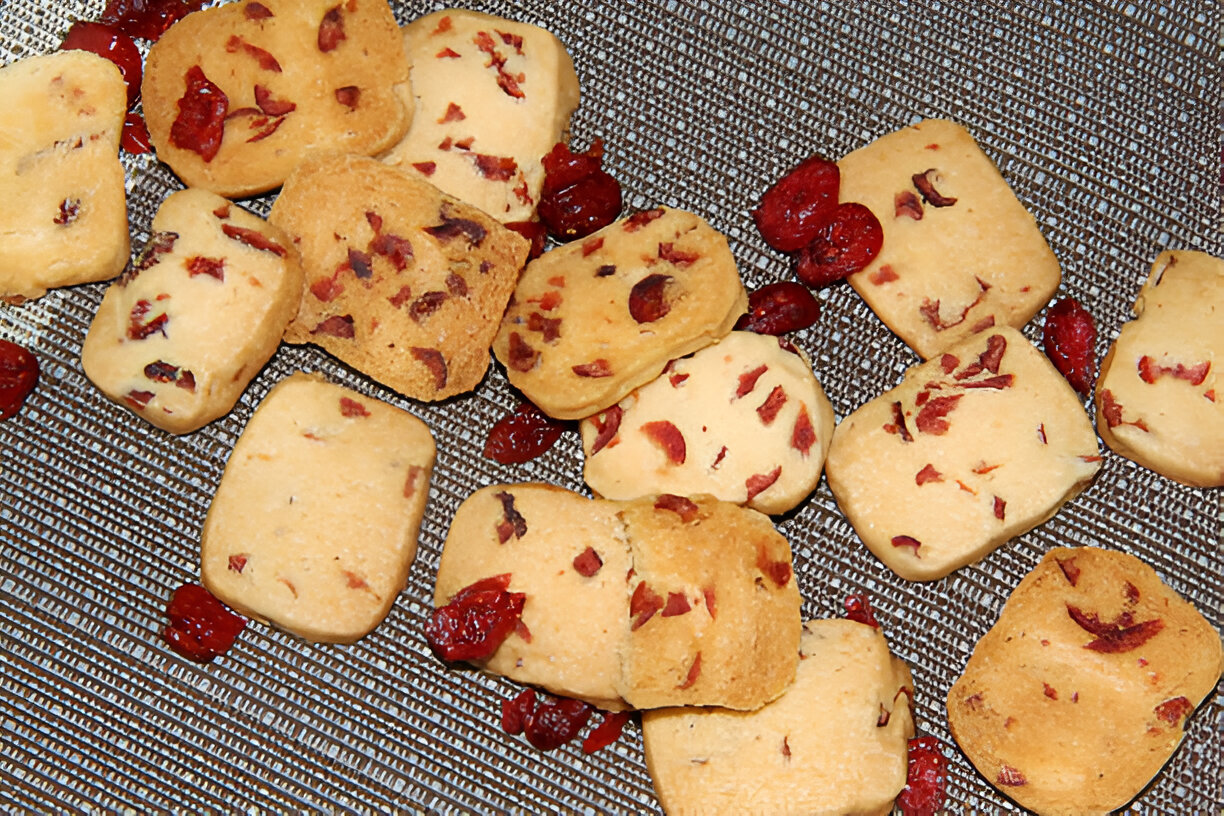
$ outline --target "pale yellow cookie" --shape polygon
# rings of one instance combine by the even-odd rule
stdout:
[[[1023,327],[1048,301],[1060,283],[1060,266],[1031,216],[1010,189],[994,165],[962,126],[945,120],[927,120],[885,136],[840,160],[840,200],[864,204],[877,216],[883,228],[883,246],[877,258],[863,270],[848,277],[851,284],[887,326],[926,360],[971,334],[993,326]]]
[[[5,101],[0,112],[0,145],[0,300],[15,302],[41,297],[50,288],[107,279],[120,273],[129,256],[129,241],[123,168],[118,159],[119,140],[127,104],[126,87],[118,69],[108,60],[85,51],[72,50],[22,59],[0,69],[0,97]]]
[[[909,705],[914,686],[907,665],[892,655],[882,634],[870,626],[846,620],[819,620],[804,623],[796,681],[782,697],[754,712],[734,712],[721,709],[669,708],[643,712],[642,725],[646,761],[660,804],[669,816],[771,814],[887,814],[907,779],[907,740],[915,733]]]
[[[337,150],[370,156],[390,148],[404,135],[413,115],[408,63],[399,29],[386,0],[245,0],[194,12],[173,25],[149,50],[142,85],[143,107],[152,142],[159,157],[189,186],[203,187],[230,197],[248,196],[277,188],[304,157],[317,150]],[[213,123],[216,136],[202,139],[207,121]]]
[[[436,449],[427,425],[405,411],[310,375],[296,374],[277,385],[256,410],[232,452],[207,517],[202,534],[201,571],[204,584],[220,600],[245,615],[267,621],[311,641],[351,643],[373,630],[385,617],[405,584],[417,547],[417,535],[426,504]]]
[[[1042,354],[1020,332],[1004,326],[970,337],[933,360],[911,367],[900,385],[860,407],[837,426],[826,462],[826,477],[837,501],[866,546],[898,575],[910,580],[934,580],[983,557],[1008,540],[1044,522],[1088,485],[1100,467],[1101,458],[1093,428],[1076,394]]]
[[[547,414],[564,419],[584,418],[616,403],[634,389],[657,377],[670,360],[689,354],[728,334],[748,301],[726,239],[695,214],[660,207],[632,215],[589,236],[556,249],[531,262],[522,275],[492,348],[506,368],[509,381]]]
[[[449,9],[426,15],[404,27],[404,41],[410,63],[416,114],[407,135],[382,158],[506,223],[529,221],[535,212],[544,178],[542,159],[566,134],[570,117],[579,100],[579,85],[572,61],[561,41],[543,28],[473,11]]]
[[[1044,815],[1106,814],[1124,806],[1158,773],[1183,738],[1185,722],[1197,705],[1214,690],[1223,667],[1219,635],[1195,608],[1166,586],[1152,569],[1131,555],[1087,547],[1053,549],[1011,594],[996,624],[977,644],[965,670],[948,694],[948,720],[953,736],[971,762],[990,783],[1024,807]]]
[[[299,301],[303,278],[297,251],[282,231],[217,195],[204,190],[190,189],[174,193],[162,203],[153,221],[151,239],[137,262],[107,290],[82,346],[82,365],[86,374],[104,394],[160,428],[176,434],[189,433],[230,412],[250,381],[276,350]]]
[[[1101,366],[1096,392],[1097,429],[1103,440],[1116,452],[1152,470],[1184,484],[1201,487],[1224,486],[1224,390],[1218,369],[1224,361],[1224,261],[1197,251],[1168,251],[1160,254],[1133,307],[1136,319],[1124,325]]]
[[[787,512],[808,496],[818,483],[834,426],[833,410],[805,358],[781,347],[777,338],[748,332],[732,332],[719,342],[670,364],[659,378],[638,389],[612,407],[580,423],[585,459],[584,478],[593,491],[606,498],[627,499],[652,493],[709,494],[771,514]]]

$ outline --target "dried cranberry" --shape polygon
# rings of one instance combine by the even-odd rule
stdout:
[[[550,418],[531,402],[523,402],[511,412],[495,423],[490,429],[483,452],[484,456],[502,464],[521,464],[540,456],[550,449],[568,427],[568,423]]]
[[[219,151],[224,133],[224,125],[229,106],[228,99],[222,90],[207,78],[200,66],[194,65],[187,71],[184,95],[178,102],[179,113],[171,127],[170,140],[177,148],[197,152],[205,162],[211,161]]]
[[[231,612],[204,587],[197,584],[184,584],[173,592],[165,611],[171,623],[163,628],[163,637],[175,652],[196,662],[206,663],[227,652],[246,625],[246,619]]]
[[[539,221],[521,221],[506,223],[504,226],[527,239],[530,243],[528,261],[537,258],[544,253],[548,231],[545,225]]]
[[[618,740],[622,733],[624,727],[631,717],[631,712],[627,711],[619,712],[605,712],[602,721],[590,731],[582,743],[582,752],[588,754],[596,752]]]
[[[101,18],[102,22],[114,26],[130,36],[155,41],[172,25],[180,19],[203,7],[205,0],[109,0]]]
[[[880,625],[875,617],[867,595],[863,593],[848,595],[844,601],[847,619],[879,629]]]
[[[752,213],[755,223],[765,241],[773,248],[787,252],[801,249],[814,239],[829,215],[837,205],[840,181],[839,169],[835,163],[814,155],[802,162],[776,183],[762,196],[761,203]]]
[[[1043,330],[1043,342],[1045,354],[1076,391],[1085,396],[1091,392],[1096,377],[1095,354],[1096,331],[1094,319],[1086,309],[1072,298],[1063,298],[1048,310]]]
[[[527,719],[534,711],[536,703],[536,695],[534,689],[528,688],[512,699],[503,701],[502,706],[502,727],[508,734],[517,735],[522,733]]]
[[[545,178],[538,207],[539,216],[550,234],[558,240],[567,241],[586,236],[612,223],[620,213],[622,206],[622,195],[619,183],[600,166],[603,152],[602,141],[597,139],[586,154],[573,154],[565,143],[558,143],[544,158]]]
[[[39,363],[36,357],[26,349],[6,340],[0,340],[0,420],[9,419],[18,412],[37,383],[40,371]]]
[[[796,275],[806,284],[814,288],[822,288],[866,267],[879,253],[883,240],[882,228],[877,218],[866,206],[856,203],[844,203],[838,205],[829,218],[822,222],[816,235],[810,243],[802,248],[797,260]]]
[[[139,50],[131,37],[111,26],[100,23],[79,21],[72,24],[61,46],[60,50],[82,50],[91,52],[110,60],[118,67],[127,86],[127,102],[129,108],[134,105],[140,94],[142,71],[142,60]]]
[[[554,750],[575,738],[588,721],[593,710],[591,705],[583,701],[562,697],[545,699],[539,702],[535,710],[524,719],[523,732],[529,743],[541,751]]]
[[[425,627],[425,634],[430,648],[438,657],[449,662],[484,659],[491,656],[514,630],[520,618],[525,600],[525,594],[507,592],[511,575],[501,574],[477,582],[463,589],[451,598],[448,604],[435,610]]]
[[[946,770],[947,761],[942,753],[940,741],[933,737],[922,737],[909,740],[907,783],[895,801],[904,816],[932,816],[943,807],[945,796]]]
[[[815,323],[820,313],[820,305],[808,288],[792,281],[770,283],[752,292],[748,299],[748,312],[740,317],[734,329],[775,336],[807,328]]]
[[[152,151],[150,135],[143,117],[139,114],[133,112],[126,115],[123,125],[120,143],[123,149],[129,153],[135,155],[147,154]]]
[[[628,308],[631,316],[639,324],[655,322],[668,314],[671,308],[671,301],[668,296],[668,285],[673,279],[669,276],[656,273],[649,275],[635,284],[631,289],[628,300]]]

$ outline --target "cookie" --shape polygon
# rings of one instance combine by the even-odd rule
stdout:
[[[506,223],[532,220],[545,176],[541,159],[566,135],[570,118],[579,101],[579,85],[572,61],[563,44],[551,33],[539,27],[473,11],[449,9],[424,16],[403,28],[405,47],[409,58],[416,114],[407,135],[382,158]]]
[[[406,583],[429,490],[436,449],[427,425],[407,412],[310,375],[296,374],[278,384],[258,407],[233,450],[207,516],[202,533],[201,568],[204,585],[223,602],[247,616],[264,620],[310,641],[352,643],[381,623]]]
[[[1224,393],[1217,394],[1219,379],[1216,363],[1224,358],[1224,261],[1197,251],[1166,251],[1159,256],[1133,307],[1136,319],[1124,325],[1101,365],[1095,398],[1098,433],[1111,449],[1143,466],[1186,485],[1209,488],[1224,485]]]
[[[509,575],[507,591],[525,595],[520,624],[490,657],[477,663],[485,670],[568,697],[583,699],[605,710],[670,705],[722,705],[750,710],[778,696],[793,679],[799,638],[799,596],[791,570],[790,548],[764,515],[707,497],[654,496],[630,502],[595,500],[545,484],[519,484],[484,487],[462,503],[450,527],[439,566],[434,601],[440,607],[466,587],[494,576]]]
[[[945,120],[927,120],[885,136],[839,161],[841,201],[859,201],[873,211],[883,227],[883,248],[872,263],[848,279],[883,323],[926,360],[969,335],[993,326],[1023,327],[1048,301],[1060,284],[1060,266],[1033,219],[968,132],[962,126]]]
[[[746,308],[747,296],[725,238],[695,214],[661,207],[632,215],[589,236],[546,253],[527,265],[492,346],[511,383],[546,413],[556,418],[575,419],[590,416],[618,402],[635,388],[657,377],[670,360],[689,354],[726,335]]]
[[[1094,430],[1076,394],[1042,354],[1014,329],[1000,327],[969,337],[937,358],[909,369],[900,385],[860,407],[837,426],[825,465],[829,488],[865,545],[892,570],[907,580],[933,580],[983,557],[1008,540],[1044,522],[1091,481],[1102,462]]]
[[[781,347],[777,338],[736,330],[715,344],[670,364],[659,378],[638,389],[611,408],[583,421],[580,427],[585,455],[584,478],[593,491],[604,498],[627,499],[646,494],[668,492],[684,495],[708,494],[770,514],[785,513],[809,495],[818,483],[834,426],[833,409],[805,359]]]
[[[399,30],[386,0],[245,0],[192,13],[175,24],[149,49],[142,85],[143,107],[151,139],[159,157],[189,186],[202,187],[232,198],[253,195],[278,187],[304,156],[321,149],[372,155],[390,148],[405,134],[413,114],[408,64]]]
[[[908,667],[891,653],[883,636],[874,628],[843,619],[804,622],[798,668],[794,683],[781,698],[754,712],[735,712],[717,709],[671,708],[642,712],[642,728],[646,762],[660,803],[667,814],[887,814],[907,779],[907,740],[915,733],[910,708],[913,685]]]
[[[118,158],[119,140],[127,106],[126,85],[114,63],[88,52],[72,50],[18,60],[0,69],[0,96],[6,101],[0,117],[0,236],[0,299],[16,303],[40,297],[50,288],[107,279],[120,273],[129,256],[129,245],[124,170]]]
[[[1223,668],[1219,635],[1195,608],[1166,586],[1149,566],[1127,554],[1086,547],[1052,549],[1012,592],[995,626],[978,642],[964,672],[950,690],[947,702],[950,730],[964,753],[991,784],[1026,808],[1041,814],[1108,813],[1125,805],[1147,785],[1173,753],[1183,737],[1186,718],[1214,688]]]
[[[482,380],[490,361],[489,348],[528,252],[528,242],[476,208],[461,203],[401,170],[373,159],[348,155],[318,154],[304,161],[292,174],[272,207],[269,221],[285,230],[301,252],[306,280],[299,311],[285,335],[286,342],[314,344],[385,385],[417,400],[438,400],[473,389]]]
[[[283,232],[221,197],[205,190],[185,189],[167,197],[153,220],[151,239],[137,261],[107,290],[82,346],[82,365],[86,374],[105,395],[160,428],[176,434],[189,433],[230,412],[250,381],[276,351],[285,328],[297,310],[303,277],[297,252]]]

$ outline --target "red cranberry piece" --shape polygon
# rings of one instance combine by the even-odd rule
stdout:
[[[591,730],[583,741],[581,746],[583,753],[590,754],[598,751],[617,741],[621,735],[624,727],[631,717],[631,712],[627,711],[619,712],[605,712],[602,721]]]
[[[883,240],[882,228],[877,218],[866,206],[856,203],[838,204],[829,218],[823,222],[813,240],[801,250],[797,260],[796,275],[807,285],[814,288],[822,288],[866,267],[879,253]]]
[[[102,22],[114,26],[130,36],[155,41],[172,25],[186,15],[203,7],[205,0],[110,0],[100,18]]]
[[[760,205],[752,212],[755,223],[765,241],[776,250],[787,252],[801,249],[814,239],[825,221],[837,204],[840,184],[840,174],[836,163],[814,156],[805,160],[774,184],[762,197]]]
[[[248,620],[231,612],[201,585],[188,583],[181,586],[173,592],[165,611],[171,622],[163,629],[163,636],[171,648],[177,653],[196,662],[206,663],[227,652],[246,625]]]
[[[229,107],[228,98],[221,89],[207,78],[200,66],[194,65],[186,73],[186,90],[178,102],[179,113],[171,127],[170,140],[177,148],[197,152],[205,162],[211,161],[219,151],[223,137],[225,120]]]
[[[942,752],[939,740],[933,737],[922,737],[909,740],[907,782],[895,802],[904,816],[933,816],[943,807],[945,796],[946,768],[947,762]]]
[[[502,464],[521,464],[540,456],[550,449],[568,427],[568,423],[550,418],[531,402],[523,402],[511,412],[495,423],[490,429],[483,452],[484,456]]]
[[[512,699],[503,701],[502,706],[502,727],[508,734],[517,735],[522,733],[526,721],[535,710],[536,696],[534,689],[528,688]]]
[[[530,242],[528,261],[541,256],[545,249],[548,229],[541,221],[518,221],[504,224],[506,227],[518,233]]]
[[[591,705],[583,701],[561,697],[541,700],[534,712],[525,718],[523,731],[529,743],[541,751],[553,750],[575,738],[588,721],[593,710]]]
[[[125,116],[120,142],[123,149],[132,155],[139,155],[151,152],[151,141],[147,126],[142,116],[138,113],[130,112]]]
[[[734,328],[774,336],[800,330],[814,324],[820,313],[819,303],[808,288],[792,281],[770,283],[750,293],[748,300],[748,312],[739,318]]]
[[[476,582],[453,596],[448,604],[435,610],[425,627],[425,634],[431,650],[440,658],[449,662],[478,660],[490,657],[514,630],[520,618],[525,600],[525,594],[507,592],[511,575],[503,574]]]
[[[844,601],[847,619],[852,620],[879,629],[880,625],[875,617],[867,595],[860,593],[847,596]]]
[[[118,67],[127,86],[127,102],[129,108],[134,105],[140,94],[142,71],[142,57],[131,37],[111,26],[100,23],[78,21],[72,24],[61,46],[60,50],[83,50],[91,52],[110,60]]]
[[[9,419],[18,412],[36,385],[40,372],[38,359],[27,349],[6,340],[0,340],[0,420]]]
[[[619,183],[600,167],[603,149],[601,140],[596,140],[586,154],[573,154],[565,143],[558,143],[543,160],[546,175],[538,208],[538,213],[549,234],[562,242],[586,236],[612,223],[620,213],[622,206],[622,195]]]
[[[1096,375],[1095,353],[1096,331],[1094,319],[1086,309],[1072,298],[1063,298],[1048,310],[1043,330],[1043,341],[1045,354],[1076,391],[1085,396],[1092,391]]]

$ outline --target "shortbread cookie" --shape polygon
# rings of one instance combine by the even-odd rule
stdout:
[[[584,477],[594,492],[606,498],[627,499],[651,493],[708,494],[770,514],[787,512],[808,496],[818,483],[834,426],[833,409],[804,357],[780,347],[777,338],[748,332],[732,332],[719,342],[669,365],[662,375],[608,409],[582,422],[581,430],[585,455]]]
[[[751,710],[778,696],[793,678],[799,638],[799,596],[791,570],[789,544],[761,514],[707,497],[654,496],[631,502],[596,501],[546,484],[489,486],[471,495],[458,509],[449,531],[439,567],[434,600],[439,607],[476,581],[509,574],[508,592],[525,594],[521,624],[480,667],[567,697],[582,699],[606,710],[669,705],[721,705]]]
[[[119,139],[127,105],[126,86],[114,63],[86,51],[72,50],[20,60],[0,69],[0,97],[5,101],[0,116],[0,283],[0,300],[15,302],[41,297],[47,289],[110,278],[118,274],[128,259],[129,241],[123,168],[118,159]]]
[[[1097,429],[1103,440],[1117,453],[1183,484],[1201,487],[1224,486],[1224,393],[1216,394],[1220,383],[1218,364],[1224,357],[1224,261],[1198,251],[1161,252],[1134,305],[1135,320],[1124,325],[1101,366],[1096,393]]]
[[[1004,542],[1044,522],[1091,481],[1102,459],[1091,423],[1073,390],[1039,351],[1015,329],[1001,327],[970,337],[935,359],[911,368],[900,385],[860,407],[837,426],[826,463],[826,477],[839,505],[869,549],[897,574],[909,580],[933,580],[986,555]]]
[[[964,128],[947,120],[928,120],[883,137],[838,162],[841,175],[840,200],[860,202],[870,208],[884,228],[883,248],[872,263],[848,280],[884,323],[926,360],[969,335],[993,326],[1023,327],[1048,301],[1060,283],[1060,266],[1032,217],[1011,191],[1002,176]]]
[[[255,412],[233,450],[204,525],[201,556],[203,584],[222,601],[245,615],[268,621],[307,640],[346,643],[362,638],[383,620],[406,581],[417,547],[418,530],[425,508],[435,454],[433,439],[425,423],[405,411],[310,375],[296,374],[277,385]]]
[[[667,814],[888,814],[907,777],[907,740],[915,733],[909,704],[914,689],[907,665],[891,655],[883,635],[871,627],[844,619],[804,622],[796,681],[781,698],[755,712],[735,712],[717,709],[667,708],[642,713],[642,727],[646,761],[659,801]]]
[[[1104,814],[1126,805],[1156,775],[1183,738],[1185,722],[1198,703],[1211,694],[1223,669],[1219,633],[1188,603],[1166,586],[1152,569],[1131,555],[1086,547],[1053,549],[1011,594],[995,626],[978,642],[962,676],[953,686],[947,700],[949,728],[962,750],[988,782],[1023,806],[1041,814]]]
[[[297,252],[283,232],[216,194],[192,188],[171,194],[163,203],[153,221],[151,239],[138,260],[107,291],[81,348],[84,373],[111,399],[127,407],[159,428],[178,434],[194,431],[230,411],[248,384],[277,349],[282,334],[298,308],[303,277]]]
[[[276,188],[305,156],[322,148],[372,156],[393,146],[407,130],[413,112],[407,60],[400,33],[386,0],[245,0],[192,13],[174,25],[153,45],[147,58],[142,86],[143,106],[150,136],[159,156],[188,186],[203,187],[230,197],[247,196]]]
[[[476,208],[461,203],[399,169],[368,158],[322,153],[304,161],[288,179],[270,214],[270,221],[284,229],[301,251],[306,278],[300,309],[284,338],[291,343],[313,343],[385,385],[418,400],[439,400],[475,388],[489,367],[489,348],[528,251],[528,242]]]
[[[689,354],[726,335],[746,308],[747,296],[725,238],[695,214],[660,207],[635,214],[589,236],[549,252],[527,265],[493,346],[512,384],[549,415],[562,419],[586,418],[616,403],[635,388],[657,377],[669,360]]]
[[[383,158],[506,223],[526,221],[533,218],[544,178],[542,159],[566,133],[571,114],[579,102],[579,85],[572,61],[561,42],[551,33],[539,27],[473,11],[449,9],[424,16],[402,29],[410,65],[416,114],[406,137]]]

